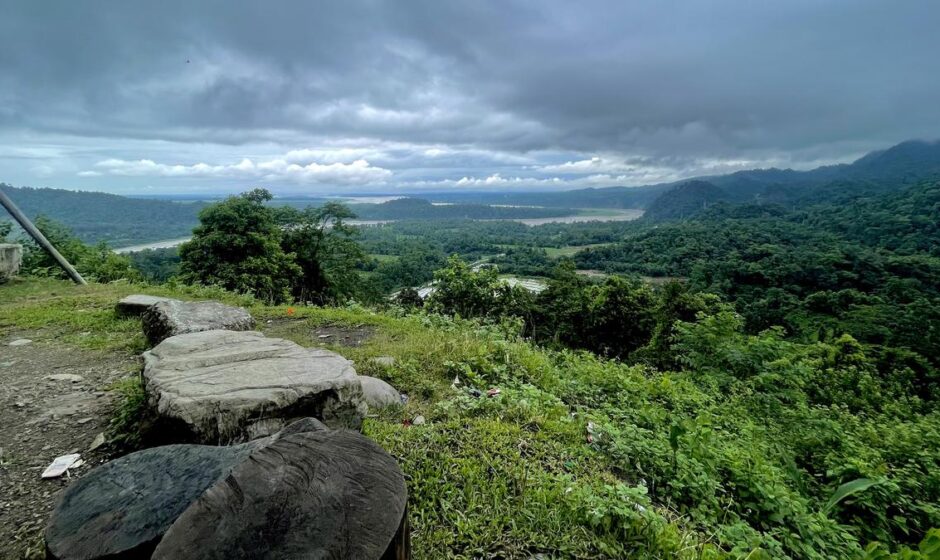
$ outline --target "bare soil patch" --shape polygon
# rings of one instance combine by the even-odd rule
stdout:
[[[325,325],[310,327],[304,319],[280,318],[269,320],[260,326],[266,335],[287,338],[308,345],[358,347],[374,335],[376,327],[367,325]]]
[[[62,346],[49,331],[12,333],[0,337],[0,480],[0,559],[44,558],[41,542],[41,532],[60,492],[73,478],[82,476],[92,468],[112,458],[107,445],[89,451],[97,434],[106,433],[114,405],[109,386],[139,367],[138,358],[124,354],[84,350]],[[40,473],[56,456],[79,452],[85,464],[56,479],[40,479]],[[31,343],[13,346],[8,344],[18,339],[32,339]]]

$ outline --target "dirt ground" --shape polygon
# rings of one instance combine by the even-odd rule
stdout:
[[[324,325],[317,327],[308,327],[303,319],[280,318],[267,321],[261,325],[261,330],[268,336],[279,336],[297,339],[298,335],[308,344],[312,343],[319,346],[329,346],[334,345],[350,347],[359,347],[375,333],[375,328],[367,325],[346,326],[340,325]]]
[[[40,332],[21,332],[0,337],[0,559],[44,558],[40,537],[58,495],[71,479],[82,476],[95,466],[109,459],[107,444],[90,451],[97,434],[106,434],[113,406],[108,387],[139,367],[136,357],[67,348]],[[41,479],[40,474],[58,455],[80,453],[85,463],[58,479]],[[11,346],[10,342],[30,338],[31,343]]]

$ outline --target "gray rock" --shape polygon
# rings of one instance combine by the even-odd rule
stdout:
[[[136,452],[96,468],[70,485],[58,500],[55,510],[45,530],[45,540],[49,558],[61,560],[88,560],[98,558],[148,558],[162,536],[175,520],[208,488],[229,474],[237,464],[264,442],[229,447],[218,447],[191,445],[173,445]]]
[[[107,442],[105,434],[102,432],[96,435],[89,446],[88,451],[93,451],[103,446]]]
[[[164,301],[172,301],[172,298],[139,294],[133,294],[121,299],[116,306],[116,310],[119,314],[129,316],[139,316],[151,306]]]
[[[7,345],[10,346],[15,347],[28,345],[32,343],[32,340],[28,339],[17,339],[12,341]]]
[[[395,388],[383,380],[368,376],[358,376],[362,387],[363,399],[370,408],[383,408],[401,404],[401,395]]]
[[[46,376],[46,379],[54,381],[67,381],[75,383],[80,382],[84,379],[81,375],[73,374],[54,374]]]
[[[400,529],[407,528],[403,522],[407,497],[404,478],[395,460],[377,445],[360,434],[345,430],[324,430],[285,435],[252,453],[249,459],[237,465],[228,477],[209,488],[173,523],[153,553],[153,560],[174,560],[183,558],[220,559],[250,559],[338,558],[379,559],[390,548],[400,544],[393,541]]]
[[[0,283],[4,283],[17,274],[21,265],[22,257],[22,246],[18,244],[0,244]]]
[[[228,306],[217,302],[186,302],[175,300],[168,300],[153,304],[145,309],[142,314],[142,321],[144,333],[151,344],[157,344],[169,337],[190,333],[221,329],[233,331],[241,331],[253,329],[255,321],[245,308]]]
[[[362,388],[351,363],[337,354],[319,349],[307,349],[287,340],[265,337],[262,333],[215,330],[170,337],[144,355],[144,383],[150,404],[175,437],[197,442],[214,443],[246,440],[274,433],[293,420],[308,416],[321,419],[331,426],[358,428],[367,409],[362,399]]]

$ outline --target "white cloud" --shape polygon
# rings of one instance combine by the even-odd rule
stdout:
[[[282,158],[269,159],[256,162],[246,157],[234,164],[211,165],[203,162],[190,165],[158,163],[149,159],[132,160],[106,159],[95,164],[96,171],[83,171],[78,174],[84,177],[106,175],[137,177],[141,176],[250,179],[291,182],[301,184],[372,185],[383,184],[392,174],[390,170],[374,166],[364,159],[357,159],[347,163],[340,162],[320,163],[313,161],[305,163],[302,156],[307,155],[295,151]]]
[[[447,179],[432,181],[419,181],[403,184],[404,187],[421,190],[432,190],[436,188],[492,189],[502,187],[533,189],[559,190],[592,187],[627,186],[636,186],[656,181],[668,181],[678,179],[673,175],[658,175],[650,173],[633,175],[597,174],[565,178],[556,176],[546,177],[505,176],[495,173],[484,177],[472,177],[466,176],[459,179]]]

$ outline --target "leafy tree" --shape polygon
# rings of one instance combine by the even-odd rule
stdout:
[[[273,198],[267,190],[258,188],[207,207],[199,213],[200,225],[193,230],[193,240],[180,246],[181,280],[210,285],[218,285],[228,290],[249,293],[269,302],[282,302],[289,299],[294,278],[301,273],[301,269],[294,261],[294,255],[285,252],[281,244],[283,233],[272,211],[264,204]]]
[[[134,267],[129,257],[113,252],[107,244],[103,241],[92,247],[88,247],[79,261],[77,267],[87,278],[102,282],[110,282],[123,279],[133,281],[141,281],[142,277],[138,270]]]
[[[132,265],[129,258],[115,253],[103,242],[93,247],[86,245],[73,235],[70,230],[61,224],[43,216],[39,216],[33,223],[66,260],[68,260],[88,281],[109,282],[124,279],[134,281],[141,281],[141,275]],[[21,273],[26,275],[68,278],[67,274],[59,265],[52,256],[30,238],[24,241],[24,255]]]
[[[506,316],[524,316],[531,307],[531,297],[525,288],[512,286],[498,278],[498,270],[494,267],[484,267],[476,271],[457,256],[452,256],[448,261],[448,267],[435,272],[434,290],[426,302],[428,309],[436,312],[467,317],[481,317],[498,318]]]
[[[283,229],[281,245],[286,253],[294,255],[294,260],[301,273],[292,278],[291,293],[296,301],[311,301],[320,304],[343,301],[354,296],[361,287],[357,267],[364,261],[364,254],[354,238],[358,233],[358,229],[347,224],[346,220],[357,217],[346,206],[332,201],[320,207],[309,207],[299,210],[292,207],[278,208],[275,213],[278,222]]]
[[[129,253],[128,256],[145,279],[154,282],[162,283],[177,275],[180,268],[180,261],[179,250],[176,246],[171,248],[151,249]]]
[[[400,290],[394,297],[394,303],[406,308],[418,308],[423,307],[424,301],[417,290],[411,287],[407,287]]]
[[[0,220],[0,242],[3,242],[12,231],[12,222],[5,220]]]
[[[590,284],[585,278],[576,274],[573,261],[564,260],[554,269],[547,288],[538,295],[535,314],[530,331],[535,340],[550,342],[578,348],[585,348],[589,345],[588,328],[588,311],[590,304],[590,297],[586,290]]]

